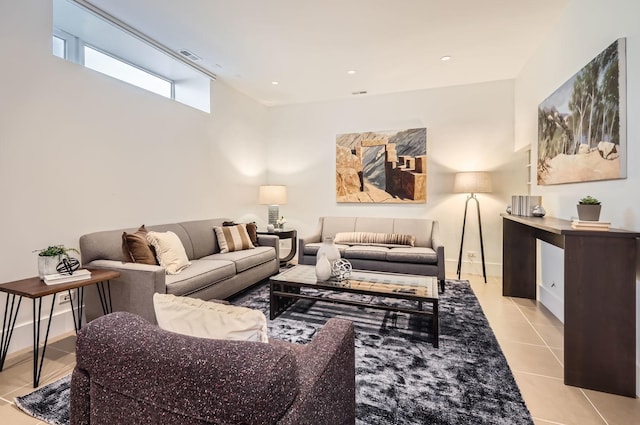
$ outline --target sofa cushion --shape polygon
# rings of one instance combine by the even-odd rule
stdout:
[[[385,261],[389,248],[377,246],[363,245],[361,246],[358,245],[354,246],[346,247],[343,257],[347,259],[357,259],[378,260]]]
[[[382,233],[367,232],[340,232],[336,234],[334,242],[351,245],[367,245],[390,246],[414,246],[415,241],[415,237],[410,234]]]
[[[254,249],[224,253],[215,254],[210,256],[203,257],[201,260],[222,260],[234,262],[236,272],[239,273],[254,267],[268,262],[274,259],[274,249],[271,247],[263,247],[259,246]]]
[[[190,265],[187,255],[181,241],[175,233],[170,231],[164,232],[149,231],[146,236],[149,243],[154,247],[160,266],[164,267],[167,274],[177,274]]]
[[[122,244],[123,252],[128,261],[136,263],[154,265],[158,265],[155,253],[152,246],[149,243],[146,238],[148,232],[144,224],[134,233],[127,233],[126,231],[122,233]]]
[[[255,248],[250,239],[245,224],[237,224],[239,225],[232,226],[214,227],[214,231],[216,235],[218,243],[220,247],[220,252],[223,253],[238,251]]]
[[[243,341],[268,342],[266,318],[261,311],[238,306],[228,305],[187,297],[178,297],[174,295],[156,293],[153,297],[154,308],[158,324],[160,328],[185,335],[205,338]]]
[[[409,248],[391,248],[386,256],[387,261],[396,262],[418,263],[431,264],[437,264],[437,254],[432,248],[418,247],[411,247]]]
[[[201,259],[191,261],[191,266],[183,270],[179,275],[166,275],[166,292],[175,295],[187,295],[226,279],[233,277],[236,273],[236,267],[234,263],[230,261],[214,261]]]

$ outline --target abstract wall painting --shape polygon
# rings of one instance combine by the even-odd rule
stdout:
[[[384,131],[342,134],[336,136],[336,202],[341,203],[425,203],[427,191],[427,157],[426,128],[419,128],[394,131]]]
[[[549,185],[626,178],[626,47],[626,39],[622,38],[616,41],[591,61],[538,106],[538,136],[537,181],[539,185]]]

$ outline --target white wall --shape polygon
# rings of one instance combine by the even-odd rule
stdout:
[[[636,0],[573,0],[563,13],[553,31],[523,69],[515,83],[515,95],[516,148],[533,143],[533,157],[537,158],[537,105],[615,40],[622,37],[627,38],[627,162],[628,178],[620,180],[549,186],[535,186],[536,176],[532,174],[532,193],[542,195],[543,203],[549,215],[567,219],[575,215],[577,199],[590,194],[603,202],[601,220],[611,221],[613,226],[638,231],[640,227],[640,150],[639,146],[640,123],[636,118],[640,113],[640,80],[637,75],[640,68],[640,27],[637,20],[640,15],[640,3]],[[640,366],[640,309],[636,321],[639,361]],[[640,308],[640,288],[636,280],[636,304]]]
[[[482,207],[484,236],[488,274],[501,274],[501,223],[499,215],[505,209],[511,194],[526,192],[526,172],[523,155],[513,153],[514,124],[513,117],[513,81],[496,82],[375,96],[369,96],[337,101],[275,107],[270,109],[271,138],[269,142],[268,179],[270,183],[288,185],[288,205],[279,207],[281,212],[300,235],[311,234],[319,217],[325,215],[399,217],[427,217],[439,220],[444,243],[448,271],[455,272],[460,241],[465,195],[452,193],[453,175],[456,171],[488,170],[493,172],[494,193],[478,195]],[[337,134],[366,131],[403,129],[427,127],[428,187],[427,204],[400,205],[366,204],[337,204],[335,194],[335,146]],[[476,264],[464,264],[463,271],[481,273],[479,241],[475,208],[470,207],[464,251],[471,250],[478,252]]]
[[[266,108],[219,82],[213,82],[211,115],[166,99],[55,57],[51,53],[51,2],[47,0],[0,2],[0,48],[2,52],[0,108],[0,229],[3,242],[0,246],[0,283],[37,275],[36,256],[32,251],[55,243],[77,248],[79,235],[93,231],[202,218],[225,217],[236,218],[256,210],[257,186],[265,180],[265,148]],[[10,352],[31,344],[31,301],[24,300]],[[52,336],[74,328],[68,312],[52,322]],[[0,296],[0,316],[4,311],[5,294]],[[50,301],[46,299],[43,310],[48,311]]]

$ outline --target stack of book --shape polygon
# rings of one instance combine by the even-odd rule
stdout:
[[[511,211],[511,215],[526,216],[533,216],[532,212],[535,206],[541,205],[541,196],[515,195],[512,196]]]
[[[573,219],[571,225],[573,229],[583,230],[604,231],[608,231],[610,228],[610,222],[600,221],[588,221],[576,219]]]
[[[71,275],[67,274],[52,274],[44,276],[44,282],[48,285],[52,285],[56,284],[67,283],[76,281],[85,280],[91,278],[91,271],[84,269],[79,269],[74,272]]]

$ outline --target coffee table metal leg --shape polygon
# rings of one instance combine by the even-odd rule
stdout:
[[[438,300],[434,300],[433,302],[432,329],[434,341],[433,340],[433,345],[435,348],[439,348],[439,315]]]
[[[34,388],[38,387],[47,346],[48,337],[56,298],[54,294],[52,297],[51,307],[41,355],[39,355],[40,343],[40,328],[41,318],[42,298],[37,298],[33,299],[33,326],[34,358],[33,363],[34,382],[33,386]]]
[[[0,371],[3,369],[16,321],[20,305],[23,297],[19,296],[17,304],[15,303],[16,295],[14,294],[7,294],[5,305],[5,310],[2,331],[2,336],[0,340]],[[11,304],[9,307],[9,300],[11,297]]]

